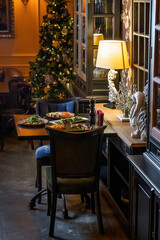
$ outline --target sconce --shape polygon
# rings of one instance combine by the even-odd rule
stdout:
[[[21,0],[24,4],[26,6],[28,1],[30,0]]]

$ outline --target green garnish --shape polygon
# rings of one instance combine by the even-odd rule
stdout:
[[[26,121],[30,123],[39,122],[41,120],[35,115],[32,116],[26,120]]]
[[[83,117],[77,116],[73,117],[65,118],[55,121],[55,122],[59,124],[68,123],[78,121],[83,119]]]

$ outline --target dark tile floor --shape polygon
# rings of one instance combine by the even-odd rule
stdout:
[[[110,240],[128,240],[113,212],[109,206],[101,193],[101,202],[104,226],[105,228],[105,235],[100,235],[98,231],[96,215],[91,214],[90,210],[86,208],[85,204],[80,201],[80,196],[67,196],[67,206],[69,213],[69,219],[64,219],[62,215],[62,200],[58,199],[57,211],[55,229],[55,238],[51,238],[48,236],[49,222],[50,218],[46,214],[47,205],[46,204],[46,196],[43,197],[42,204],[37,204],[35,210],[30,210],[27,206],[29,201],[38,190],[34,187],[36,172],[35,151],[32,151],[30,146],[27,141],[18,141],[15,133],[12,133],[5,141],[4,151],[0,153],[0,240],[47,240],[51,239],[84,240],[97,240],[101,239]],[[45,188],[45,172],[43,172],[44,186]]]

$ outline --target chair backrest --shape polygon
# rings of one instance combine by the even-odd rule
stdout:
[[[41,100],[36,103],[36,114],[42,117],[43,117],[49,112],[55,112],[60,111],[71,112],[77,114],[78,112],[78,106],[79,98],[65,98],[67,99],[63,99],[51,100],[45,99]]]
[[[52,129],[48,128],[50,136],[51,158],[51,165],[53,169],[53,177],[70,178],[97,177],[99,180],[100,163],[102,147],[103,133],[106,126],[103,126],[96,129],[85,132],[69,132],[59,131]]]
[[[29,111],[31,96],[31,87],[25,82],[17,80],[19,79],[14,79],[9,82],[10,98],[10,108],[15,108],[15,109],[19,108],[24,109],[24,113]]]
[[[11,80],[18,79],[21,81],[25,80],[24,79],[21,72],[17,69],[13,68],[7,68],[3,69],[4,76],[4,80],[2,81],[7,82],[9,83]]]
[[[18,87],[18,97],[17,101],[18,99],[17,106],[19,108],[24,109],[24,112],[25,114],[29,113],[30,109],[31,93],[31,86],[27,84],[19,84]]]

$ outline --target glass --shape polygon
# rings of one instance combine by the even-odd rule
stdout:
[[[133,46],[134,48],[133,52],[133,56],[134,60],[133,58],[134,64],[138,64],[138,36],[134,35],[134,39],[133,37],[134,42]]]
[[[85,49],[83,46],[81,49],[82,53],[81,51],[82,57],[82,64],[81,62],[82,70],[81,68],[82,72],[86,73],[86,67],[85,54]]]
[[[133,31],[136,32],[138,32],[138,3],[134,3],[134,9],[133,13],[134,15],[133,19],[134,23],[133,25],[134,27]]]
[[[147,70],[148,68],[148,50],[149,44],[149,40],[147,37],[145,40],[145,46],[144,44],[145,48],[145,66],[144,66]]]
[[[85,43],[85,29],[86,31],[85,26],[85,17],[81,17],[82,28],[81,35],[81,42]]]
[[[139,45],[140,43],[139,50],[140,48],[139,55],[139,65],[143,67],[144,67],[144,45],[145,47],[144,42],[144,37],[139,37]]]
[[[144,3],[140,3],[140,33],[144,33]]]
[[[75,64],[78,69],[78,44],[76,42],[74,46],[75,48],[75,53],[74,51],[75,57],[74,55],[75,60]]]
[[[106,69],[97,68],[96,65],[97,55],[98,49],[93,49],[93,70],[94,68],[93,73],[93,77],[96,78],[106,78],[107,76],[108,70]]]
[[[75,0],[75,6],[74,4],[75,8],[75,11],[78,11],[79,7],[79,0]]]
[[[85,13],[86,11],[86,0],[81,0],[81,12]]]
[[[156,107],[155,111],[157,112],[155,112],[156,116],[156,126],[159,130],[160,128],[160,84],[156,84]]]
[[[74,15],[74,23],[76,27],[75,30],[75,39],[78,40],[78,15]]]
[[[113,0],[107,0],[109,1],[103,0],[95,0],[94,3],[94,14],[98,14],[109,13],[113,13]]]
[[[149,22],[150,8],[150,3],[146,3],[146,33],[144,34],[149,34]]]
[[[158,72],[158,76],[160,76],[160,32],[158,31],[156,31],[157,45],[157,50],[155,50],[157,54],[157,58],[156,61],[158,64],[158,70],[157,68]],[[157,73],[156,74],[157,76]]]
[[[111,17],[94,17],[93,29],[94,33],[102,33],[104,35],[104,39],[108,39],[109,40],[113,38],[113,18]]]

